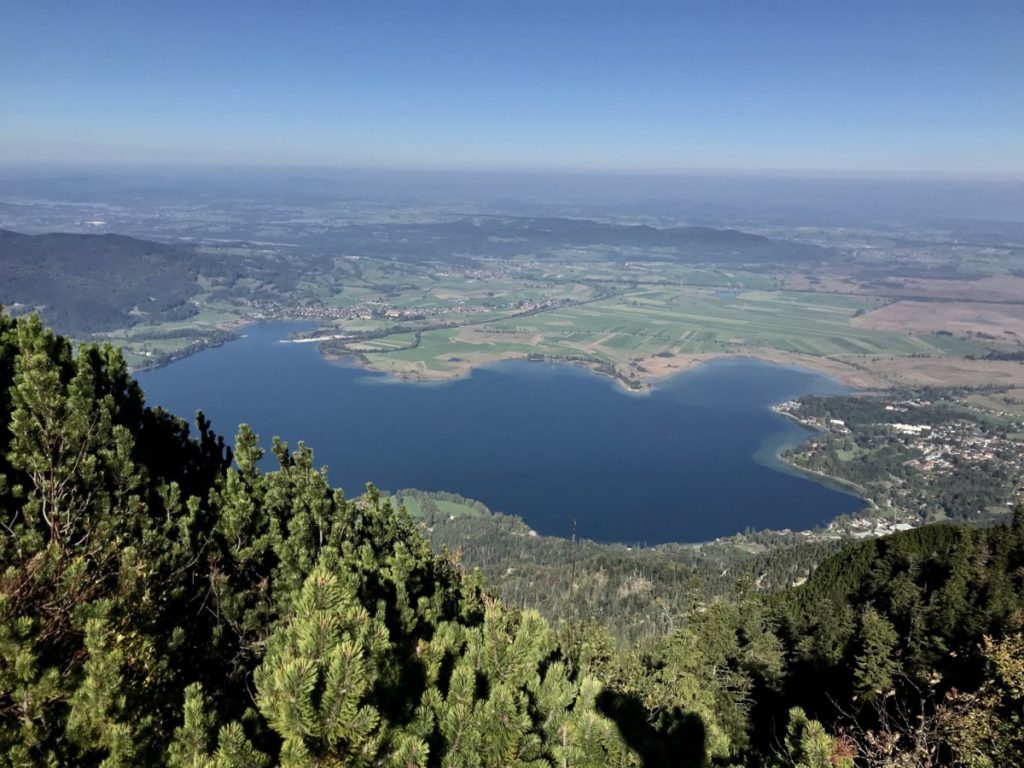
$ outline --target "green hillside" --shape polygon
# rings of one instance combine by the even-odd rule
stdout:
[[[197,311],[188,300],[199,292],[198,278],[202,261],[190,248],[162,244],[119,235],[55,234],[29,235],[0,229],[0,301],[9,305],[18,303],[40,311],[50,324],[74,335],[126,327],[144,318],[151,323],[184,319]]]

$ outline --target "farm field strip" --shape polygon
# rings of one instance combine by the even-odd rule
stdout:
[[[620,303],[633,300],[633,295],[597,301],[582,307],[568,307],[526,319],[515,319],[495,324],[503,329],[540,332],[549,340],[571,333],[617,333],[662,339],[678,338],[682,340],[695,329],[712,329],[719,341],[728,342],[739,332],[746,344],[762,343],[771,346],[795,346],[800,351],[813,354],[944,353],[945,349],[922,337],[906,337],[892,332],[876,332],[850,327],[848,323],[853,311],[832,306],[822,308],[785,301],[781,302],[766,301],[726,303],[716,300],[696,301],[689,297],[683,306],[661,306],[649,303],[641,307]],[[792,342],[793,337],[816,340],[812,346]],[[652,319],[661,322],[655,334],[651,332]]]

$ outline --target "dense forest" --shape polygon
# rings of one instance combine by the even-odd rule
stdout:
[[[49,325],[76,338],[142,323],[156,324],[189,319],[199,311],[195,298],[202,293],[206,301],[278,300],[295,292],[298,281],[307,274],[322,275],[329,262],[322,257],[307,253],[287,258],[247,249],[231,254],[226,243],[222,252],[183,243],[167,244],[114,234],[58,233],[31,235],[0,229],[0,300],[17,309],[38,311]],[[168,332],[148,331],[144,338],[157,339]]]
[[[205,263],[189,247],[168,245],[117,235],[92,235],[64,234],[28,235],[0,229],[0,282],[3,286],[3,300],[40,308],[48,322],[74,335],[127,326],[143,316],[161,320],[185,319],[197,311],[188,301],[198,291],[197,279]]]
[[[436,554],[409,516],[371,486],[356,499],[330,487],[307,446],[271,442],[277,469],[262,471],[260,439],[242,425],[231,451],[200,414],[193,429],[174,415],[148,407],[116,348],[72,345],[31,316],[15,320],[0,313],[0,765],[167,766],[796,766],[1011,766],[1024,764],[1024,509],[1007,525],[982,528],[944,523],[852,545],[823,561],[803,585],[762,594],[740,584],[726,597],[696,593],[659,634],[622,645],[604,626],[576,610],[570,582],[563,611],[549,619],[496,598],[478,574],[462,569],[457,554]]]
[[[703,544],[665,544],[646,548],[534,534],[520,517],[493,512],[477,501],[450,494],[403,489],[395,494],[406,503],[415,500],[408,512],[438,552],[450,551],[464,568],[477,569],[506,604],[533,609],[552,622],[583,617],[601,622],[619,644],[643,642],[665,635],[697,601],[732,596],[741,590],[771,591],[803,581],[843,543],[837,540],[809,541],[798,533],[749,532]],[[455,500],[475,513],[453,516],[437,507],[447,499]]]

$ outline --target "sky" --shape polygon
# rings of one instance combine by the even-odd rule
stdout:
[[[695,171],[1024,176],[1024,1],[776,0],[673,2],[582,0],[445,2],[441,0],[265,2],[0,0],[0,163],[141,163],[419,169],[674,172]]]

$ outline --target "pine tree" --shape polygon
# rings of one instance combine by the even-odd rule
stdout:
[[[899,669],[894,654],[899,637],[892,625],[888,620],[872,607],[868,607],[862,612],[857,641],[858,649],[854,664],[854,678],[857,691],[868,699],[883,697],[893,689],[895,672]]]
[[[838,740],[830,736],[818,721],[810,719],[803,710],[798,707],[790,710],[788,727],[785,742],[786,751],[785,764],[797,768],[854,768],[853,752]]]
[[[386,627],[359,604],[352,582],[318,567],[306,580],[294,614],[269,641],[267,654],[254,676],[259,709],[269,724],[282,738],[281,763],[295,766],[331,764],[356,766],[373,765],[387,746],[387,725],[371,702],[371,693],[388,650],[389,638]]]

